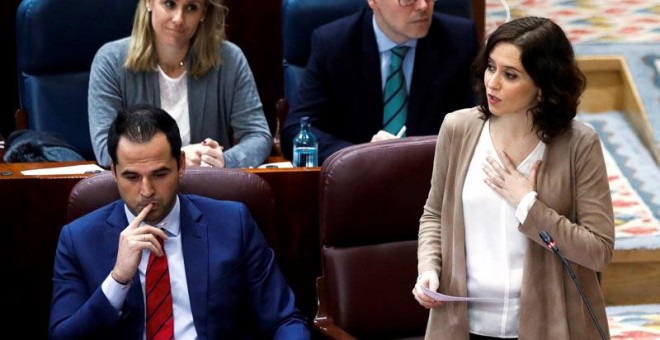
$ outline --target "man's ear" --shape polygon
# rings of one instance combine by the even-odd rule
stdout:
[[[181,153],[179,163],[179,175],[180,179],[184,175],[186,167],[186,160],[185,151],[181,150]]]
[[[115,164],[113,163],[112,162],[110,169],[112,176],[115,182],[117,182],[117,177]]]

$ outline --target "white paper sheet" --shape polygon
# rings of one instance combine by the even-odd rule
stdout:
[[[481,298],[459,297],[446,295],[430,290],[424,286],[420,286],[424,294],[432,298],[436,301],[441,301],[458,302],[462,301],[475,302],[501,302],[504,300],[500,298]]]
[[[105,170],[99,166],[95,164],[84,164],[82,165],[78,165],[61,167],[47,168],[28,170],[21,171],[22,174],[27,176],[32,175],[38,176],[39,175],[68,175],[81,174],[101,172]]]
[[[280,162],[266,163],[259,166],[257,167],[260,168],[293,168],[293,164],[291,162],[287,161],[285,162]]]

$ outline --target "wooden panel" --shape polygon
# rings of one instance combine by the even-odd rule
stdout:
[[[596,56],[582,57],[578,56],[578,65],[587,78],[587,87],[581,99],[580,112],[595,113],[611,111],[620,111],[625,112],[631,124],[641,141],[650,152],[658,164],[660,164],[660,149],[656,144],[656,140],[649,119],[624,58],[620,56]]]
[[[295,170],[285,169],[274,170],[268,169],[254,169],[246,170],[261,176],[271,187],[274,195],[278,232],[277,239],[281,241],[277,248],[281,251],[277,255],[278,262],[292,289],[296,293],[297,305],[312,320],[316,310],[316,295],[315,280],[320,274],[320,252],[318,218],[318,193],[320,168],[304,168]]]
[[[281,0],[273,1],[238,0],[228,0],[224,2],[229,9],[227,20],[227,36],[229,40],[237,44],[244,52],[254,76],[267,119],[272,133],[276,131],[276,114],[275,109],[278,99],[283,97],[283,81],[281,23]]]
[[[485,17],[486,13],[485,2],[487,0],[471,0],[471,4],[473,13],[473,19],[476,26],[478,39],[481,44],[483,44],[485,37]]]
[[[652,304],[660,303],[660,250],[618,250],[615,251],[613,260],[601,275],[601,284],[606,304],[611,305]]]
[[[5,281],[5,293],[10,292],[3,301],[3,307],[10,311],[5,322],[14,329],[19,329],[25,338],[46,339],[52,289],[52,277],[54,256],[59,231],[64,224],[68,192],[81,178],[59,178],[50,180],[34,178],[11,180],[0,180],[0,208],[2,212],[2,231],[5,242],[0,251],[3,270],[6,278],[12,278]]]
[[[613,110],[623,111],[623,103],[621,94],[622,84],[622,79],[619,72],[613,71],[602,71],[600,72],[584,72],[588,79],[588,86],[581,99],[580,107],[580,111],[585,112],[594,113],[605,112]]]

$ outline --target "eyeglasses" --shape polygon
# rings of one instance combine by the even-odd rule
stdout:
[[[402,7],[407,7],[412,5],[416,3],[418,1],[416,0],[399,0],[399,5]],[[435,0],[424,0],[427,4],[430,3],[437,1]]]

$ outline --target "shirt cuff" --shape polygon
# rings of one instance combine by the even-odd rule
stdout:
[[[101,288],[104,294],[112,306],[121,314],[121,309],[133,281],[130,281],[124,285],[119,283],[109,274],[107,278],[103,282]]]
[[[537,192],[533,191],[528,192],[521,200],[518,205],[515,212],[515,216],[522,225],[525,221],[529,212],[536,201],[537,196]]]

